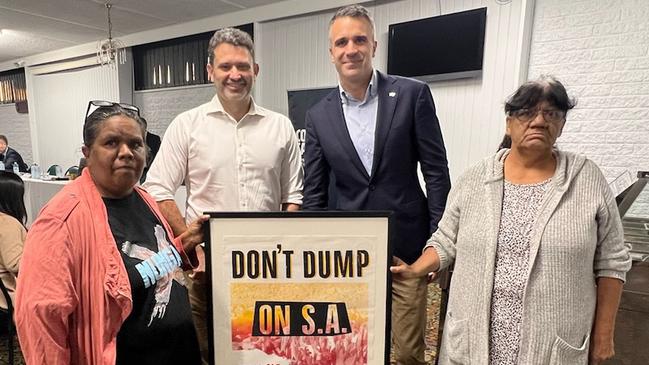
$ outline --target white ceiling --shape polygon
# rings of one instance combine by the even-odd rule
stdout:
[[[0,0],[0,63],[7,61],[99,40],[107,37],[107,23],[105,1],[101,0]],[[113,27],[113,35],[118,37],[138,32],[160,28],[171,25],[280,2],[284,0],[109,0],[112,5],[111,16]]]

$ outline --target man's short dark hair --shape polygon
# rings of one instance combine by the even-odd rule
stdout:
[[[373,20],[368,10],[363,5],[354,4],[338,9],[331,19],[329,23],[329,28],[334,23],[336,19],[344,17],[362,18],[369,22],[371,26],[373,34],[375,34],[375,25]]]
[[[6,136],[4,135],[0,135],[0,140],[2,140],[6,143],[4,144],[8,144],[8,140]]]
[[[224,28],[215,32],[210,40],[208,48],[208,63],[213,65],[214,59],[214,51],[220,44],[227,43],[234,46],[246,48],[249,52],[254,63],[254,44],[250,35],[244,31],[234,28]]]

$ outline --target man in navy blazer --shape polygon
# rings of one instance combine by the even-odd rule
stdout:
[[[18,165],[20,172],[26,172],[29,168],[23,160],[22,156],[18,152],[12,148],[8,146],[8,138],[4,135],[0,135],[0,161],[2,161],[5,167],[5,170],[11,171],[13,167],[13,163],[16,162]]]
[[[414,262],[420,255],[426,241],[435,230],[443,212],[450,185],[445,148],[431,93],[426,84],[412,79],[387,75],[374,70],[372,63],[377,44],[374,38],[374,24],[367,10],[358,4],[339,9],[331,20],[329,30],[330,54],[339,76],[339,87],[310,109],[306,117],[305,174],[303,209],[310,210],[332,209],[345,210],[393,210],[391,233],[394,256],[408,263]],[[424,343],[426,292],[427,281],[420,279],[393,279],[392,318],[392,331],[398,364],[425,364]],[[418,162],[425,180],[427,195],[422,192],[417,173]],[[328,206],[330,187],[335,195],[335,206]]]

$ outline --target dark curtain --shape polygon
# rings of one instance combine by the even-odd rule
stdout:
[[[142,90],[204,84],[209,83],[205,66],[208,58],[207,49],[211,38],[214,32],[207,32],[198,34],[136,46],[133,47],[135,90]],[[253,23],[235,27],[249,33],[254,40]]]
[[[24,68],[13,70],[0,72],[0,104],[6,104],[20,102],[27,100],[25,73]]]

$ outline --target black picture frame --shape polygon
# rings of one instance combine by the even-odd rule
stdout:
[[[391,306],[392,298],[391,289],[392,279],[389,268],[393,251],[390,236],[392,222],[391,217],[392,213],[387,211],[300,211],[296,212],[206,212],[210,219],[204,226],[205,247],[207,291],[207,314],[209,357],[209,364],[214,365],[237,365],[230,362],[227,363],[223,360],[217,362],[216,358],[221,355],[215,353],[214,324],[214,306],[213,259],[214,250],[211,228],[213,220],[244,220],[277,219],[288,222],[292,220],[300,219],[315,220],[341,219],[348,220],[351,224],[355,219],[372,218],[385,219],[386,229],[384,251],[386,255],[384,270],[385,278],[384,282],[385,296],[382,300],[384,307],[383,319],[384,339],[381,343],[383,347],[382,360],[385,365],[390,364],[391,330]],[[375,363],[367,363],[373,365]]]

